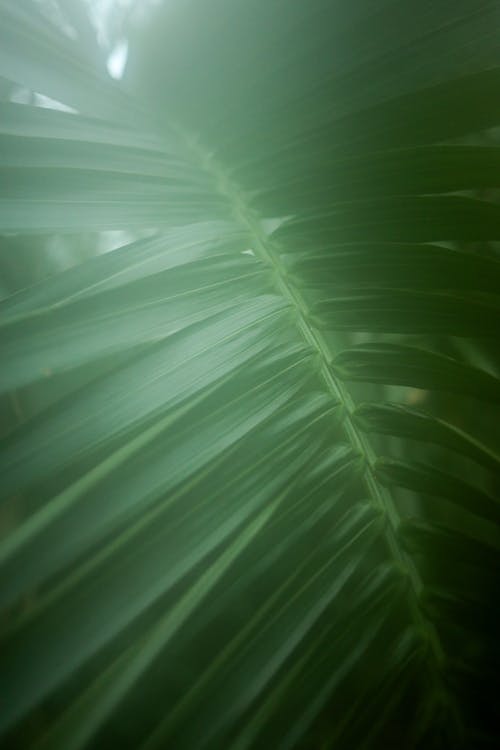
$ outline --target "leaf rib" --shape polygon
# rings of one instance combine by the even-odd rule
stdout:
[[[410,583],[408,601],[409,609],[418,631],[425,633],[431,656],[429,663],[429,675],[438,694],[448,691],[443,683],[442,666],[445,658],[443,646],[435,626],[421,609],[420,598],[425,586],[410,553],[398,542],[398,529],[401,519],[389,490],[378,482],[375,471],[377,457],[367,436],[358,426],[353,416],[356,405],[348,389],[335,375],[330,365],[336,354],[322,333],[314,327],[306,300],[290,280],[277,243],[270,238],[241,188],[234,183],[221,164],[217,162],[212,153],[205,149],[196,137],[189,136],[176,124],[175,129],[185,144],[188,155],[206,172],[210,174],[217,190],[231,205],[234,219],[248,234],[252,240],[254,252],[272,272],[276,289],[295,312],[297,326],[304,340],[318,356],[320,378],[336,403],[342,404],[344,412],[343,426],[347,437],[354,449],[364,457],[365,465],[362,474],[371,502],[387,519],[384,534],[391,555],[407,574]]]

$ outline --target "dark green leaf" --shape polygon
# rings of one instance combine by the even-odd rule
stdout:
[[[461,241],[500,240],[500,208],[496,203],[458,196],[427,196],[423,197],[399,197],[351,202],[336,202],[323,214],[295,218],[276,230],[276,237],[284,243],[289,240],[327,244],[341,242],[406,242]]]
[[[357,423],[365,430],[369,432],[376,432],[428,442],[449,448],[477,462],[494,472],[500,471],[500,457],[488,447],[464,431],[428,413],[398,404],[366,404],[358,405],[354,414]]]
[[[359,289],[355,287],[348,291],[341,291],[334,297],[323,300],[312,307],[313,320],[319,327],[337,330],[367,331],[369,332],[448,335],[467,337],[477,335],[488,337],[495,336],[500,328],[500,298],[468,294],[461,294],[449,292],[432,292],[395,289]]]
[[[419,493],[441,497],[446,499],[470,512],[495,523],[500,525],[500,502],[496,500],[480,489],[448,473],[439,470],[429,465],[415,462],[411,463],[387,458],[378,458],[375,467],[376,477],[385,485],[394,485],[401,486]]]
[[[496,403],[500,402],[500,382],[497,378],[485,371],[447,356],[414,347],[384,343],[377,344],[373,343],[351,348],[340,353],[335,359],[333,365],[341,379],[378,383],[402,385],[461,394]]]
[[[407,291],[458,289],[470,292],[474,290],[497,294],[500,283],[500,263],[497,259],[476,253],[459,251],[436,245],[390,243],[386,244],[370,243],[362,244],[332,245],[318,252],[303,253],[304,247],[297,243],[297,253],[286,256],[285,261],[294,282],[300,286],[313,287],[324,293],[329,289],[371,287],[380,290],[387,287]]]

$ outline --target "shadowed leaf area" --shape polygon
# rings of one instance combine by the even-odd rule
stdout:
[[[500,660],[497,591],[500,568],[500,252],[500,6],[492,0],[211,0],[105,3],[0,0],[0,408],[2,417],[0,469],[0,745],[18,750],[486,750],[497,747],[496,717]],[[111,79],[105,61],[124,39],[129,51],[122,80]]]

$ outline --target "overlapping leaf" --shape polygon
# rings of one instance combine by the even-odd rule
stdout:
[[[164,58],[142,73],[143,93],[161,77],[151,115],[107,79],[44,18],[3,0],[4,76],[80,110],[73,114],[3,103],[0,226],[4,232],[84,231],[111,228],[144,230],[149,235],[13,295],[1,303],[2,389],[6,394],[65,376],[76,379],[72,391],[10,430],[2,445],[3,498],[16,516],[0,547],[2,680],[8,687],[0,724],[6,743],[50,749],[95,747],[258,748],[429,746],[429,736],[445,748],[470,747],[481,713],[467,700],[480,678],[495,628],[474,621],[473,608],[489,600],[498,566],[498,503],[490,489],[412,455],[402,437],[426,441],[497,472],[495,447],[438,414],[382,404],[355,407],[353,381],[473,397],[493,410],[500,396],[497,372],[439,349],[439,341],[376,341],[378,333],[493,338],[498,328],[498,259],[467,244],[499,239],[500,215],[494,192],[479,198],[470,191],[498,188],[498,148],[444,142],[499,123],[494,2],[427,3],[404,10],[396,3],[230,3],[223,0],[179,6],[161,30]],[[395,437],[402,456],[377,460],[371,430]],[[371,341],[337,351],[335,331],[369,334]],[[455,613],[464,613],[471,646],[460,661]],[[410,521],[396,485],[421,496]],[[428,501],[451,508],[450,513],[429,514]]]

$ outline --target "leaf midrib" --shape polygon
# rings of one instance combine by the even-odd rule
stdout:
[[[417,630],[422,634],[429,646],[429,672],[437,694],[450,694],[443,682],[442,666],[445,660],[444,650],[435,625],[424,615],[419,602],[424,585],[420,574],[413,560],[399,542],[397,531],[401,518],[389,490],[377,482],[374,467],[377,457],[368,437],[357,426],[353,417],[355,403],[349,391],[335,375],[330,365],[335,355],[325,337],[309,321],[309,310],[306,300],[288,279],[286,268],[281,259],[277,243],[270,239],[261,226],[258,216],[249,204],[242,190],[232,180],[210,151],[204,149],[196,137],[189,136],[176,123],[173,127],[186,149],[188,158],[212,178],[215,190],[230,204],[234,220],[252,237],[252,248],[256,255],[273,273],[275,288],[295,312],[297,327],[307,344],[317,353],[319,364],[318,374],[335,402],[343,406],[344,417],[342,423],[347,437],[352,446],[364,459],[363,477],[371,502],[387,520],[383,532],[391,555],[402,571],[407,574],[409,582],[407,601],[410,613]]]

